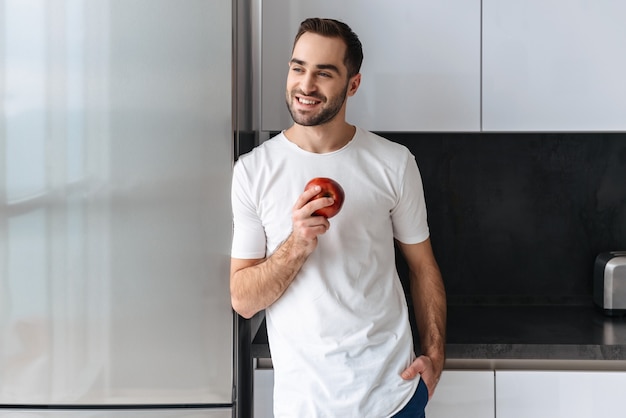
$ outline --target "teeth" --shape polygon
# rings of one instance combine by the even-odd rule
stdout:
[[[310,100],[299,98],[298,101],[303,104],[312,105],[316,103],[316,101]]]

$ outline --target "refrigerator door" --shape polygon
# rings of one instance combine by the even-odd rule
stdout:
[[[233,157],[231,113],[231,0],[0,0],[0,405],[201,404],[231,405],[233,381],[233,321],[228,289],[231,229],[230,182]],[[26,412],[4,411],[2,416],[31,416]]]

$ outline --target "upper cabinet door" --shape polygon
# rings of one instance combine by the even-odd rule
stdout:
[[[301,21],[308,17],[331,17],[345,22],[360,36],[364,50],[361,86],[356,95],[348,99],[347,118],[349,122],[373,131],[480,131],[480,0],[444,0],[435,2],[423,0],[395,0],[391,2],[352,0],[338,2],[333,0],[301,1],[263,0],[262,20],[261,131],[279,131],[293,124],[285,105],[285,84],[293,40]]]
[[[626,2],[611,0],[483,0],[483,131],[626,131],[626,31],[624,21],[626,14]]]

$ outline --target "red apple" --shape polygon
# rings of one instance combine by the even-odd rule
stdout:
[[[327,197],[333,198],[334,202],[332,205],[316,210],[312,215],[327,217],[325,218],[330,218],[336,215],[340,210],[343,204],[345,196],[344,190],[339,183],[332,179],[323,177],[317,177],[310,180],[305,187],[305,191],[315,186],[320,186],[321,188],[319,193],[309,200],[310,201],[320,198]]]

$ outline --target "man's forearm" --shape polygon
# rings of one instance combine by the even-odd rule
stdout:
[[[411,273],[417,276],[412,278],[411,293],[414,304],[415,315],[420,337],[420,343],[423,354],[431,358],[438,374],[442,372],[445,359],[446,322],[447,318],[446,296],[442,278],[439,268],[430,266],[416,272]]]
[[[308,257],[308,253],[305,248],[301,248],[290,235],[287,240],[283,242],[271,256],[252,265],[233,272],[231,276],[231,297],[233,308],[242,316],[248,318],[269,306],[279,299],[294,279],[296,275]]]

